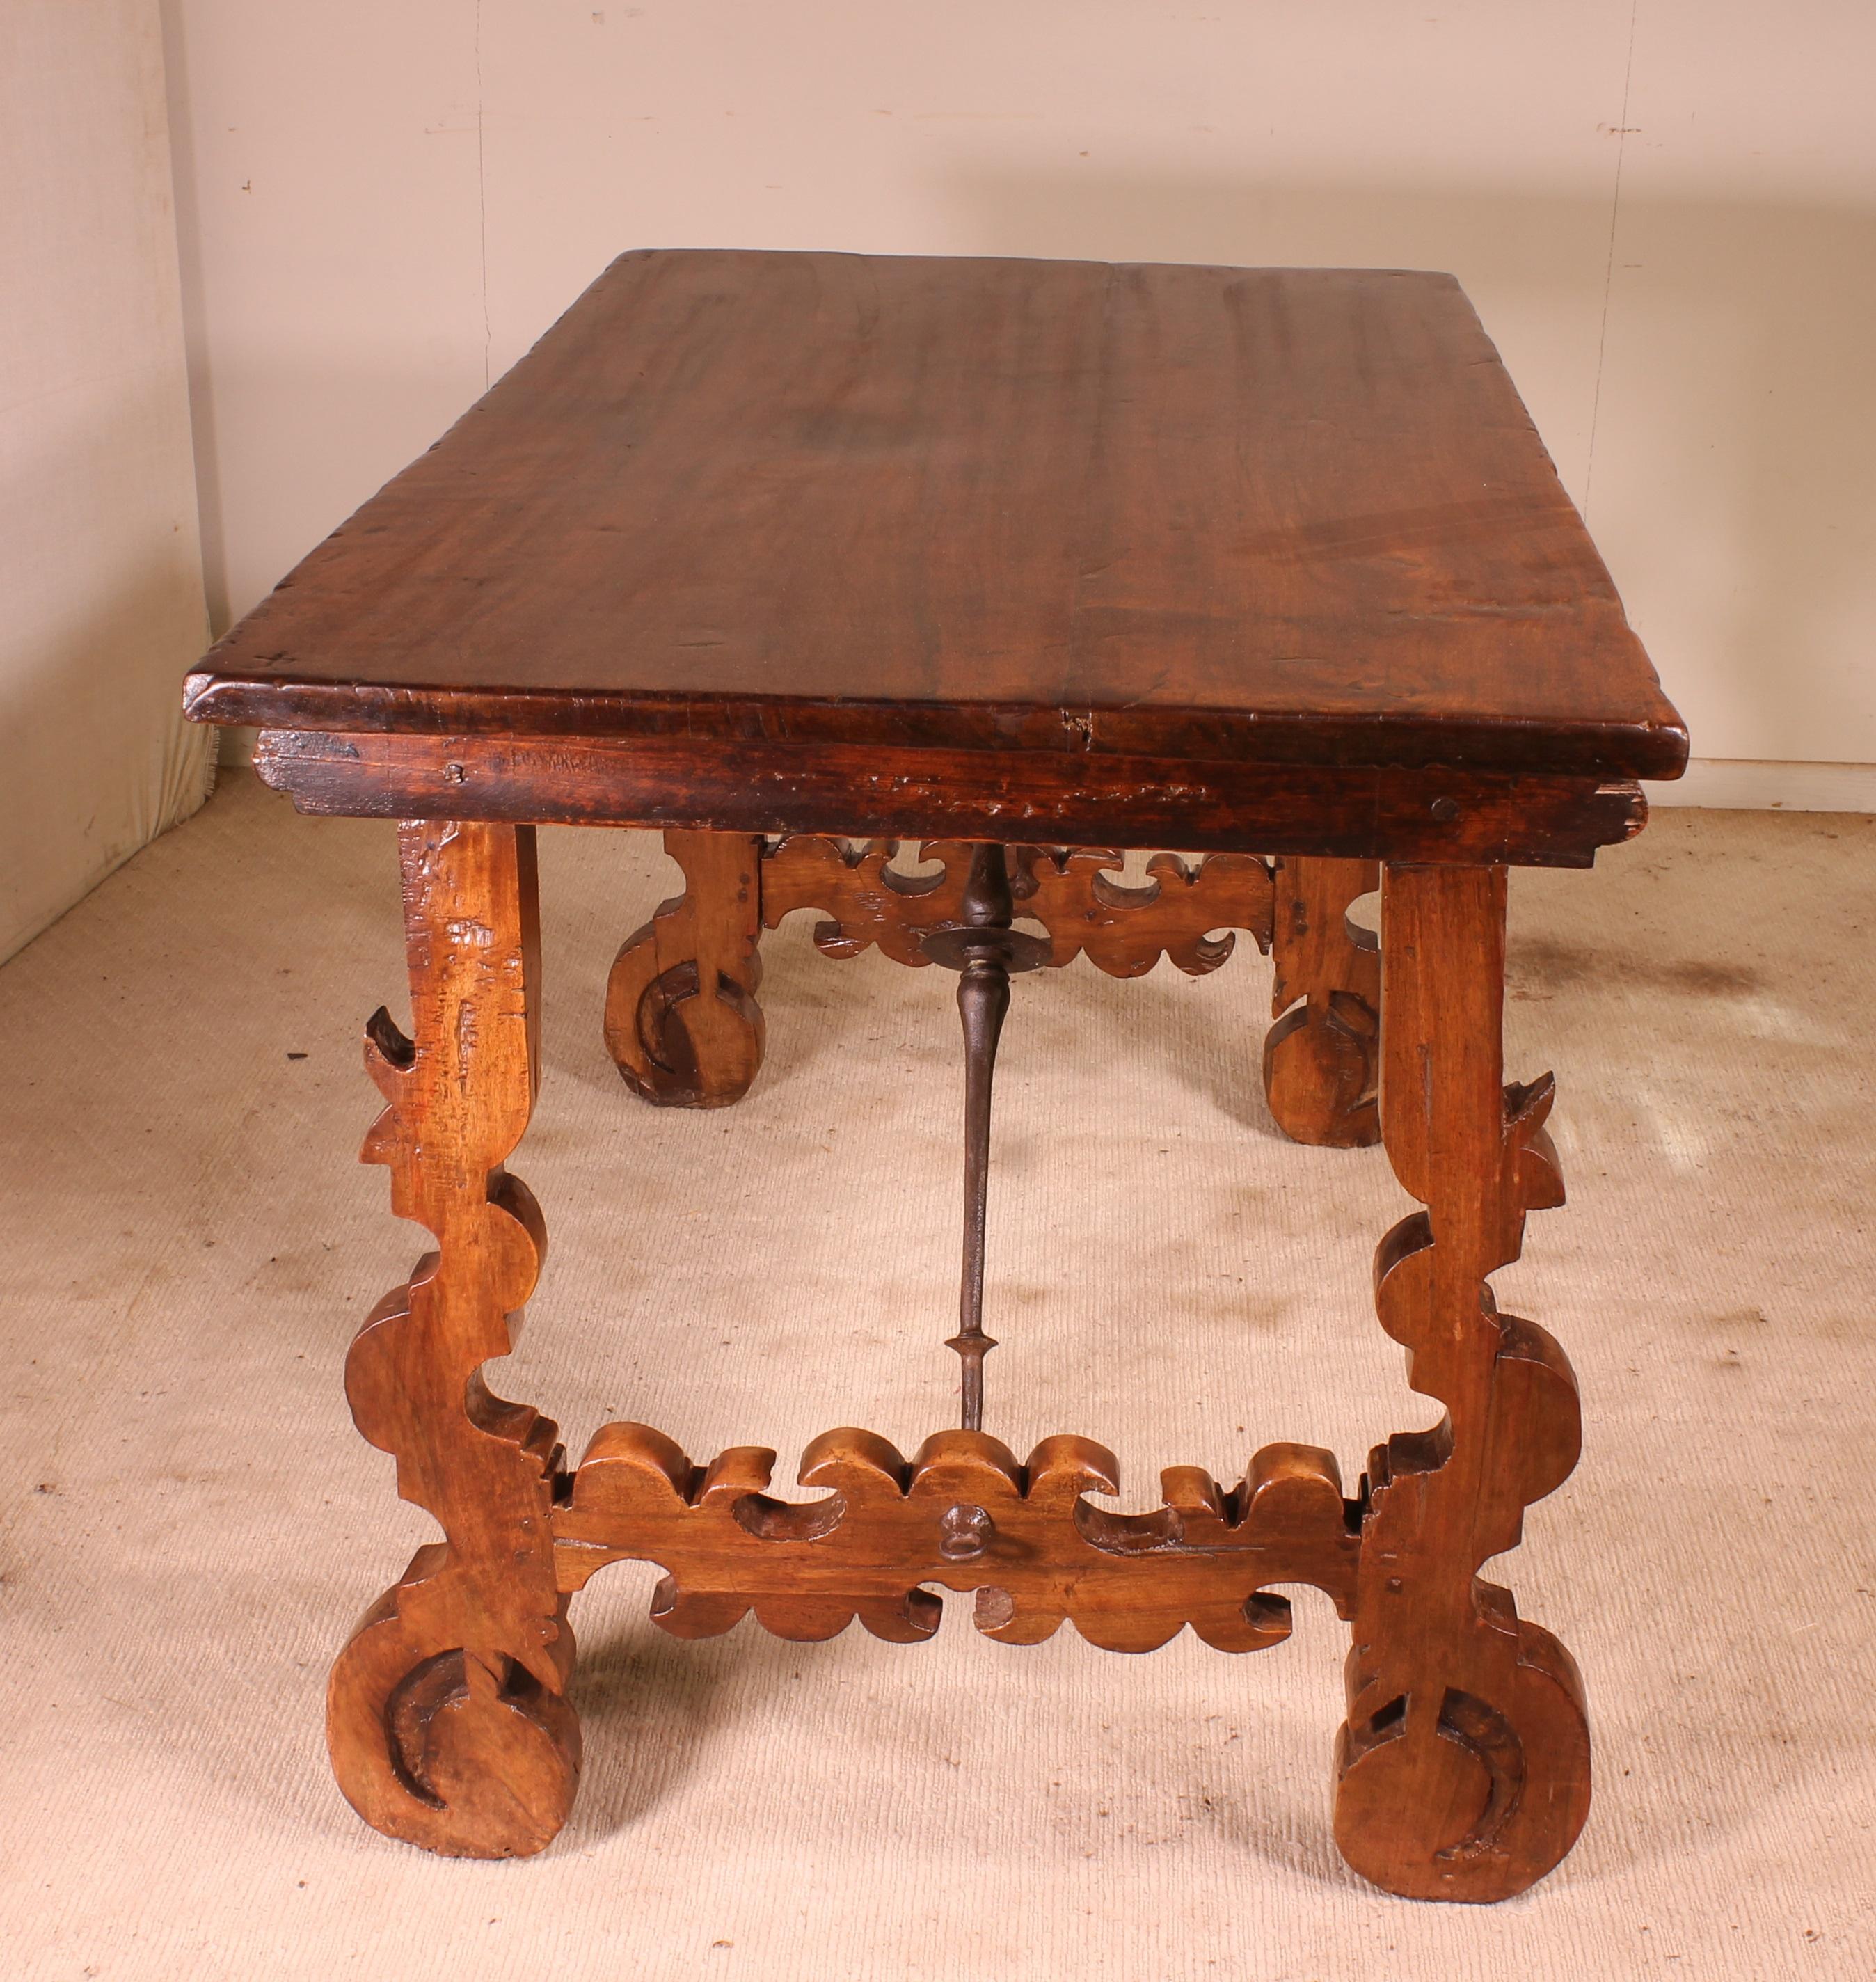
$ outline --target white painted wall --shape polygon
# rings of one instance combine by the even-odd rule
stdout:
[[[212,739],[180,721],[178,684],[205,627],[184,357],[158,0],[5,0],[0,10],[0,958],[12,953],[149,838],[200,804],[212,770]]]
[[[222,624],[443,428],[624,247],[732,245],[1449,268],[1471,291],[1596,535],[1704,759],[1778,765],[1876,765],[1876,389],[1868,355],[1876,311],[1876,9],[1858,0],[1481,0],[1408,8],[1395,0],[328,0],[316,9],[265,0],[167,0],[211,605]]]

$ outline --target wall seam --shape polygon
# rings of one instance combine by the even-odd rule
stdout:
[[[482,0],[476,0],[474,24],[474,57],[476,90],[476,118],[479,247],[481,308],[484,339],[485,390],[491,383],[491,333],[488,295],[485,129],[485,110],[482,64]]]
[[[1628,135],[1632,72],[1639,0],[1631,0],[1631,5],[1621,105],[1616,128],[1618,149],[1611,201],[1604,295],[1599,329],[1596,368],[1588,439],[1582,513],[1587,522],[1593,488],[1594,463],[1615,254],[1624,159]]]

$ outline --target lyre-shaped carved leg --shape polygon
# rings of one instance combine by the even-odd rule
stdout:
[[[1280,1129],[1299,1143],[1339,1147],[1368,1146],[1381,1139],[1375,1101],[1381,965],[1371,933],[1351,926],[1346,914],[1351,903],[1378,886],[1377,863],[1367,860],[1284,857],[1275,865],[1273,1024],[1264,1047],[1264,1075],[1268,1103]]]
[[[1445,1416],[1431,1433],[1395,1436],[1371,1460],[1372,1497],[1364,1530],[1335,1819],[1338,1844],[1355,1869],[1389,1890],[1409,1897],[1491,1901],[1520,1891],[1559,1862],[1581,1829],[1590,1795],[1588,1737],[1580,1681],[1571,1658],[1548,1633],[1518,1618],[1508,1593],[1478,1579],[1481,1563],[1518,1543],[1524,1508],[1562,1483],[1579,1453],[1580,1420],[1575,1381],[1561,1349],[1541,1328],[1496,1309],[1488,1276],[1519,1255],[1526,1212],[1562,1202],[1554,1152],[1542,1126],[1552,1095],[1548,1076],[1528,1087],[1502,1086],[1503,869],[1390,866],[1383,883],[1381,1123],[1390,1161],[1403,1186],[1425,1206],[1387,1235],[1376,1257],[1377,1303],[1382,1325],[1408,1349],[1412,1388],[1444,1403]]]
[[[728,1105],[745,1094],[761,1064],[765,1023],[755,994],[758,986],[762,843],[759,839],[730,833],[673,829],[664,834],[665,849],[685,873],[685,893],[660,905],[651,921],[626,939],[611,968],[605,1002],[605,1035],[608,1050],[627,1083],[644,1098],[657,1104],[705,1107]]]
[[[502,1166],[527,1126],[538,1079],[538,929],[532,828],[415,821],[399,829],[415,1039],[406,1039],[382,1009],[368,1025],[367,1065],[389,1103],[368,1136],[363,1157],[390,1166],[394,1209],[435,1235],[410,1282],[382,1300],[360,1329],[347,1360],[347,1390],[356,1424],[368,1440],[396,1456],[399,1493],[436,1517],[445,1539],[420,1550],[402,1580],[369,1610],[332,1669],[328,1736],[339,1786],[361,1815],[381,1831],[452,1856],[501,1857],[538,1851],[563,1824],[578,1775],[578,1726],[562,1694],[575,1653],[555,1577],[550,1523],[558,1450],[555,1427],[528,1406],[502,1402],[485,1387],[482,1364],[508,1353],[543,1257],[544,1230],[531,1196]]]

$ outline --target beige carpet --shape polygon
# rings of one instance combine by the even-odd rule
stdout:
[[[353,1161],[375,1102],[358,1064],[359,1022],[402,983],[388,826],[302,819],[241,778],[0,971],[6,1156],[4,1725],[0,1974],[23,1977],[758,1978],[768,1982],[1341,1978],[1866,1977],[1876,1972],[1876,1493],[1871,974],[1876,957],[1876,824],[1863,819],[1670,812],[1594,875],[1521,875],[1514,884],[1513,1069],[1557,1068],[1569,1207],[1538,1216],[1501,1296],[1562,1338],[1582,1380],[1588,1436],[1577,1475],[1533,1514],[1506,1580],[1583,1663],[1598,1746],[1597,1806],[1576,1854],[1531,1895],[1491,1910],[1395,1902],[1344,1870],[1327,1834],[1342,1628],[1306,1594],[1289,1645],[1233,1660],[1185,1640],[1141,1660],[1059,1639],[1025,1653],[979,1639],[957,1603],[932,1645],[669,1640],[645,1620],[651,1571],[608,1571],[576,1607],[588,1769],[574,1820],[543,1858],[496,1866],[435,1861],[367,1831],[330,1785],[319,1727],[327,1660],[427,1527],[346,1420],[339,1372],[351,1327],[423,1243],[388,1216],[384,1173]],[[610,1416],[655,1421],[698,1455],[863,1423],[908,1449],[950,1416],[959,1076],[948,977],[817,956],[801,916],[767,943],[770,1064],[741,1107],[703,1116],[648,1110],[618,1082],[598,1037],[602,976],[618,939],[665,891],[662,854],[643,835],[545,833],[548,1047],[542,1104],[521,1158],[555,1242],[526,1341],[498,1383],[555,1410],[574,1449]],[[1365,1282],[1374,1240],[1406,1206],[1379,1153],[1301,1151],[1275,1137],[1255,1078],[1268,967],[1248,951],[1213,978],[1114,983],[1084,966],[1018,984],[1001,1086],[992,1219],[989,1423],[1014,1446],[1067,1428],[1111,1444],[1141,1505],[1165,1463],[1201,1462],[1229,1481],[1255,1444],[1285,1436],[1333,1446],[1351,1478],[1374,1439],[1429,1417],[1372,1318]]]

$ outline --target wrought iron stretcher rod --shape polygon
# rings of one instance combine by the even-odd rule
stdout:
[[[1009,999],[1011,972],[1036,968],[1046,960],[1049,946],[1040,939],[1011,927],[1014,909],[1005,847],[994,843],[975,846],[961,903],[962,924],[928,935],[922,945],[933,960],[959,973],[958,1002],[965,1045],[965,1204],[958,1332],[947,1341],[961,1359],[961,1424],[967,1431],[982,1429],[984,1357],[997,1343],[983,1329],[982,1316],[991,1099],[996,1054]]]

